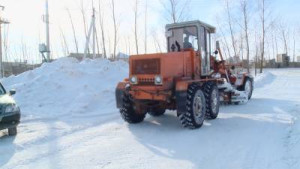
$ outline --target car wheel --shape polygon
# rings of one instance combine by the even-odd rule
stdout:
[[[13,136],[17,135],[17,127],[11,127],[13,128],[8,128],[8,134],[9,136]]]

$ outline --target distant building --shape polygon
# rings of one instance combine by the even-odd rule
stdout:
[[[84,53],[70,53],[68,57],[76,58],[76,59],[80,61],[83,60],[84,56]],[[93,59],[93,58],[93,54],[87,54],[87,58],[92,59]],[[96,57],[94,59],[101,58],[102,58],[102,54],[96,54]]]
[[[276,60],[275,59],[271,59],[270,61],[269,59],[266,65],[267,67],[271,67],[272,68],[276,67]]]
[[[229,63],[232,64],[237,64],[241,63],[241,60],[239,56],[233,56],[235,57],[230,57],[228,60]]]
[[[118,60],[122,60],[128,62],[129,60],[129,58],[130,56],[126,54],[119,52],[117,55],[116,59]]]
[[[296,61],[299,62],[300,62],[300,56],[298,56]]]
[[[288,67],[290,62],[290,57],[286,54],[278,54],[277,57],[277,61],[280,65],[284,67]]]
[[[113,58],[112,54],[109,58],[108,56],[108,59],[112,60],[122,60],[127,62],[129,59],[129,55],[119,52],[116,57],[117,58],[113,59]],[[84,58],[84,54],[82,53],[70,53],[68,57],[76,58],[77,60],[82,61]],[[89,54],[88,53],[87,58],[92,59],[103,58],[103,55],[101,54],[96,54],[96,56],[97,57],[93,58],[93,54]]]
[[[32,70],[36,68],[41,66],[41,64],[29,64],[26,62],[4,62],[2,63],[3,69],[3,73],[4,77],[8,77],[12,75],[16,75],[20,74],[29,70]]]

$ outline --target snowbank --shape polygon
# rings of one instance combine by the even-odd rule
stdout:
[[[17,93],[15,97],[25,117],[30,118],[30,116],[45,117],[66,114],[74,116],[87,113],[101,113],[108,109],[111,110],[115,103],[114,92],[117,82],[125,78],[128,74],[128,64],[122,61],[114,62],[102,59],[92,60],[85,60],[79,63],[76,59],[70,58],[63,58],[50,63],[43,64],[41,67],[31,71],[26,72],[17,76],[12,76],[2,80],[3,85],[8,89],[16,89]]]
[[[263,74],[258,74],[255,78],[255,84],[254,82],[255,88],[260,88],[268,84],[272,83],[275,78],[275,75],[270,72],[266,71],[268,72],[264,72]]]

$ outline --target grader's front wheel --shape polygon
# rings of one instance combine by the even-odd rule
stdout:
[[[120,108],[120,113],[122,117],[126,122],[131,123],[139,123],[143,121],[146,115],[146,114],[141,112],[137,112],[133,102],[131,100],[129,95],[124,95],[123,101],[123,105],[121,109]]]

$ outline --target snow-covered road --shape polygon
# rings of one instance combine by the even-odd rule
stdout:
[[[91,109],[91,113],[79,113],[66,106],[66,110],[77,113],[66,112],[59,114],[58,107],[49,108],[43,111],[44,115],[40,115],[36,112],[29,112],[30,108],[26,108],[22,123],[19,127],[19,133],[17,137],[11,138],[0,132],[0,168],[123,168],[203,168],[222,169],[226,168],[233,169],[239,168],[244,169],[284,169],[288,168],[295,169],[300,169],[300,69],[283,69],[281,70],[270,70],[256,79],[256,88],[252,100],[245,105],[231,106],[222,106],[218,120],[207,120],[202,128],[197,130],[190,130],[182,128],[174,112],[167,112],[163,117],[147,117],[143,123],[135,125],[129,125],[122,120],[114,106],[113,87],[103,91],[107,100],[101,107],[94,105],[98,100],[104,99],[100,96],[95,96],[93,101],[94,108],[85,108]],[[22,101],[19,94],[16,101]],[[21,108],[29,105],[20,104]],[[51,116],[52,110],[56,114]],[[88,83],[97,83],[97,81]],[[35,111],[40,109],[31,109]],[[14,87],[19,87],[8,84]]]

